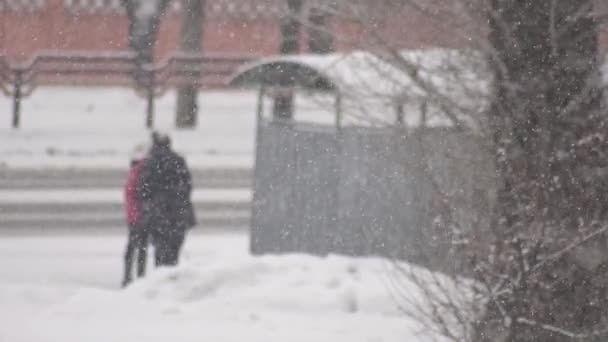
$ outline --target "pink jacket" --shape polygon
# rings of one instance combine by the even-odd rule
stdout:
[[[140,201],[138,197],[138,190],[137,186],[139,174],[143,161],[139,159],[135,165],[131,167],[125,186],[125,208],[126,212],[127,222],[130,226],[134,226],[138,224],[140,219],[141,211],[141,206]]]

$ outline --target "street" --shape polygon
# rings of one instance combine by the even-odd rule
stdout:
[[[117,228],[124,229],[123,186],[127,171],[118,169],[0,169],[0,230],[13,233],[59,229],[64,230],[99,229],[111,230]],[[251,190],[251,171],[247,169],[238,169],[209,169],[192,171],[195,188],[193,198],[199,224],[197,228],[218,229],[244,229],[249,225]]]

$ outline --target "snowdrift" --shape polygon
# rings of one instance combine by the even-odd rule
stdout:
[[[0,281],[0,318],[3,323],[0,327],[0,341],[184,341],[349,341],[434,341],[429,332],[416,322],[403,315],[392,295],[390,284],[394,275],[393,264],[387,260],[372,258],[361,259],[333,256],[322,258],[303,255],[252,257],[245,253],[244,236],[237,239],[214,236],[194,237],[186,251],[187,261],[178,268],[156,270],[146,278],[123,290],[97,286],[93,278],[87,283],[73,281],[89,273],[107,276],[103,262],[108,261],[118,268],[120,255],[101,254],[99,246],[109,245],[113,238],[96,236],[85,247],[71,247],[72,237],[56,237],[48,241],[33,237],[31,246],[48,246],[28,257],[19,254],[28,249],[29,242],[21,238],[16,247],[5,249],[5,260],[29,260],[16,264],[30,269],[9,269],[10,280]],[[36,258],[47,259],[57,254],[52,244],[65,246],[60,253],[63,257],[92,258],[84,263],[74,260],[54,269],[55,264],[39,264]],[[18,281],[18,277],[27,278],[26,273],[39,271],[49,282]],[[415,284],[404,284],[403,289],[415,295],[417,290]],[[37,271],[36,265],[47,267]]]

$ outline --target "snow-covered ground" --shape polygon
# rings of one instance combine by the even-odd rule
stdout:
[[[25,98],[22,104],[21,128],[15,130],[11,128],[12,103],[10,98],[0,95],[0,167],[31,167],[126,168],[129,157],[136,145],[149,142],[149,133],[144,124],[145,101],[129,89],[100,87],[83,88],[42,86],[36,89],[30,97]],[[252,167],[254,158],[257,94],[255,90],[210,90],[200,92],[199,103],[200,112],[198,126],[192,130],[178,130],[174,129],[175,103],[175,91],[170,91],[156,100],[154,129],[171,134],[176,149],[184,155],[192,166],[199,168]],[[295,102],[295,118],[297,122],[319,123],[331,126],[335,124],[334,97],[329,95],[298,93]],[[393,108],[378,103],[364,105],[343,102],[342,116],[344,125],[385,125],[395,121]],[[414,125],[419,119],[418,106],[405,106],[406,122]],[[271,111],[271,99],[265,98],[264,112],[268,116]]]
[[[23,101],[21,128],[16,131],[11,128],[11,98],[0,96],[0,166],[19,167],[94,167],[127,168],[129,155],[137,144],[149,142],[149,134],[144,125],[145,101],[128,88],[93,88],[41,87]],[[255,91],[238,90],[202,91],[199,100],[200,113],[198,127],[193,130],[175,130],[174,125],[175,92],[170,91],[156,101],[155,129],[171,134],[176,149],[185,155],[191,165],[195,167],[251,167],[253,163],[257,95]],[[299,99],[297,114],[316,122],[333,123],[333,112],[322,109],[323,104]],[[266,100],[266,112],[270,112],[270,102]]]
[[[59,190],[0,190],[0,205],[9,203],[14,204],[55,203],[73,204],[78,203],[110,203],[123,204],[124,196],[122,189],[61,189]],[[252,196],[250,189],[194,189],[192,196],[193,202],[212,201],[250,201]]]
[[[0,243],[0,341],[60,341],[64,342],[79,341],[245,341],[249,342],[292,341],[342,341],[351,342],[430,341],[429,333],[400,313],[389,291],[390,263],[380,259],[358,259],[334,256],[323,258],[301,255],[254,257],[247,254],[247,237],[243,234],[192,234],[185,247],[183,265],[175,269],[155,270],[145,279],[124,290],[118,288],[122,266],[120,260],[125,237],[106,233],[84,235],[2,236]]]
[[[135,146],[149,141],[149,134],[144,124],[145,101],[131,90],[123,88],[85,88],[41,87],[23,101],[21,129],[17,130],[10,129],[11,115],[10,98],[0,96],[1,115],[0,120],[0,164],[16,167],[126,167],[129,156]],[[200,99],[201,113],[198,129],[175,132],[173,128],[175,95],[171,91],[156,101],[155,128],[171,134],[176,148],[186,155],[190,164],[206,166],[251,166],[253,158],[256,95],[251,92],[238,91],[228,92],[203,92]]]
[[[156,270],[124,291],[119,288],[125,237],[116,228],[103,230],[0,230],[0,342],[85,341],[236,341],[259,342],[312,341],[379,342],[432,340],[429,331],[401,313],[391,293],[392,264],[386,260],[331,256],[327,258],[299,255],[253,257],[249,255],[247,234],[193,231],[185,246],[183,262],[179,268]],[[10,99],[0,96],[0,167],[53,168],[126,168],[134,146],[148,141],[148,132],[144,127],[144,101],[127,89],[42,87],[23,103],[22,127],[16,131],[10,128]],[[208,91],[201,94],[199,126],[193,130],[178,131],[173,129],[175,96],[171,92],[157,101],[155,127],[171,135],[176,149],[183,154],[193,168],[250,168],[253,164],[256,94],[249,91]],[[49,203],[118,203],[122,200],[120,189],[33,189],[0,189],[0,206]],[[250,188],[236,189],[196,189],[194,200],[248,201],[251,197]],[[300,121],[333,123],[333,114],[320,104],[297,100]],[[416,296],[416,285],[401,283],[401,288]]]

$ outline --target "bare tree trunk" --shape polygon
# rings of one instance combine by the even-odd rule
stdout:
[[[334,52],[335,48],[335,41],[330,22],[331,17],[328,11],[318,6],[314,6],[310,8],[308,16],[308,46],[309,52],[317,54],[325,54]]]
[[[302,8],[302,0],[286,0],[288,5],[288,15],[283,20],[281,27],[282,41],[279,50],[280,54],[294,54],[299,52],[299,42],[301,25],[299,16]],[[283,72],[279,81],[280,91],[278,91],[274,99],[273,110],[273,114],[274,118],[292,119],[294,107],[293,94],[290,89],[293,84],[291,75],[287,72]]]
[[[495,234],[494,255],[487,264],[477,268],[484,282],[493,277],[492,284],[504,283],[503,292],[491,298],[485,318],[479,328],[478,340],[487,341],[569,341],[576,337],[592,341],[598,340],[608,323],[608,286],[606,237],[602,229],[606,227],[608,208],[608,180],[604,170],[608,165],[605,115],[601,113],[602,93],[599,82],[598,23],[592,16],[593,0],[490,0],[488,11],[490,28],[489,39],[494,50],[489,56],[495,83],[493,104],[490,113],[499,185],[494,230]]]
[[[144,8],[150,5],[143,2],[150,0],[121,0],[121,4],[125,8],[128,19],[128,34],[129,46],[136,54],[136,61],[138,73],[135,77],[138,78],[141,73],[142,66],[153,62],[154,58],[154,48],[161,22],[162,15],[168,6],[170,0],[157,0],[151,10]]]
[[[130,48],[135,52],[135,69],[133,73],[134,80],[138,88],[145,90],[147,102],[146,117],[146,125],[149,129],[153,127],[155,89],[157,88],[155,74],[153,70],[145,67],[153,65],[154,59],[154,49],[160,27],[162,15],[167,8],[170,0],[121,0],[121,4],[125,8],[128,20],[128,40]]]
[[[204,14],[205,0],[183,0],[182,26],[181,29],[180,46],[183,51],[201,53],[202,32],[204,21]],[[176,119],[176,127],[181,128],[193,128],[196,126],[198,114],[198,88],[194,85],[187,85],[179,88],[177,96]]]

